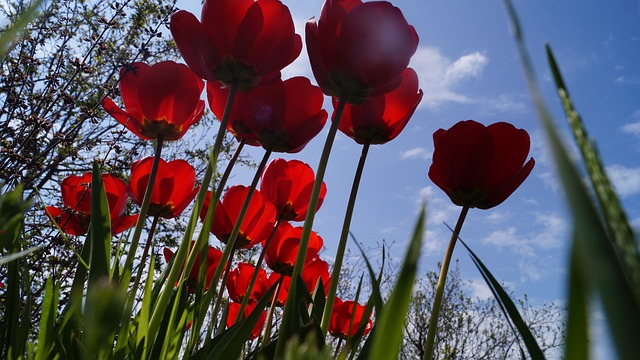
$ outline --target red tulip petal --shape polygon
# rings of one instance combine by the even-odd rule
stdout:
[[[136,225],[138,219],[138,215],[133,215],[129,216],[121,216],[112,218],[111,223],[111,230],[114,235],[118,234]]]
[[[181,10],[173,14],[170,21],[170,29],[174,40],[183,58],[193,72],[202,78],[209,80],[216,79],[214,71],[222,60],[223,54],[214,41],[212,40],[203,26],[194,15],[186,11]],[[213,1],[206,1],[203,7],[203,13],[206,6]]]
[[[535,165],[534,159],[530,158],[528,162],[513,176],[508,181],[489,193],[487,203],[477,207],[483,209],[488,209],[497,206],[506,200],[524,181],[529,175]]]

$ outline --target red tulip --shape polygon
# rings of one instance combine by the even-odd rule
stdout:
[[[281,307],[285,306],[290,284],[291,277],[283,275],[274,272],[269,275],[268,279],[269,287],[273,286],[282,277],[282,281],[280,287],[277,291],[277,298],[274,306]]]
[[[314,171],[309,165],[298,160],[286,160],[279,158],[271,161],[264,171],[261,177],[260,190],[263,196],[266,200],[271,202],[276,206],[278,217],[286,221],[302,221],[305,219],[315,178]],[[321,188],[316,211],[320,208],[326,194],[326,186],[323,181]]]
[[[199,99],[205,84],[187,66],[170,61],[163,61],[152,66],[139,62],[134,63],[120,70],[121,79],[119,85],[126,111],[118,107],[110,98],[106,98],[102,104],[106,111],[133,133],[143,139],[155,139],[160,136],[165,140],[176,140],[181,138],[191,125],[195,124],[203,116],[204,106],[204,101]]]
[[[87,173],[81,176],[71,175],[63,180],[61,186],[61,190],[64,207],[63,209],[47,205],[46,209],[54,218],[56,222],[63,232],[72,235],[83,235],[87,233],[90,223],[90,214],[91,208],[90,204],[91,192],[92,173]],[[102,177],[110,211],[111,221],[111,230],[113,234],[117,234],[134,226],[138,220],[138,215],[126,216],[122,215],[128,198],[125,183],[121,180],[108,174],[103,174]]]
[[[529,175],[536,162],[531,157],[525,164],[530,148],[530,140],[527,132],[508,123],[500,122],[487,126],[471,120],[459,122],[448,130],[439,129],[433,134],[435,148],[433,156],[433,162],[429,170],[429,178],[448,195],[455,205],[487,209],[497,206],[509,197]]]
[[[227,328],[231,327],[234,323],[241,306],[241,304],[236,302],[230,302],[228,311],[227,320]],[[257,323],[252,330],[250,335],[250,339],[254,339],[259,336],[265,324],[266,320],[266,311],[262,311]],[[243,312],[243,317],[245,318],[249,316],[255,308],[257,304],[255,303],[248,303]]]
[[[194,186],[196,175],[195,170],[190,164],[183,160],[177,160],[166,162],[162,159],[160,159],[158,170],[148,211],[150,215],[163,217],[168,219],[177,217],[191,202],[198,193],[200,186],[196,184]],[[132,199],[136,204],[141,205],[145,194],[153,161],[153,157],[148,157],[134,163],[131,167],[131,176],[130,183],[127,189]]]
[[[205,290],[207,290],[214,276],[216,268],[219,264],[222,257],[222,252],[214,247],[208,246],[207,252],[206,275],[206,281],[204,285]],[[194,293],[198,283],[205,279],[199,279],[200,256],[197,256],[188,278],[187,283],[187,291]],[[175,253],[166,246],[163,251],[165,261],[169,262]],[[189,246],[192,248],[196,241],[192,241]]]
[[[244,139],[248,145],[258,145],[276,152],[282,152],[295,153],[301,151],[308,142],[320,132],[324,125],[328,116],[326,111],[322,109],[324,97],[321,90],[310,83],[309,79],[302,77],[296,77],[283,81],[279,79],[261,84],[245,93],[237,94],[229,120],[227,129],[239,139]],[[214,82],[207,82],[207,93],[210,105],[214,113],[218,118],[222,117],[229,89]]]
[[[408,24],[400,10],[386,1],[363,2],[359,0],[326,0],[318,22],[311,18],[306,26],[306,42],[313,73],[319,85],[326,95],[341,97],[351,103],[363,102],[369,96],[379,95],[397,87],[400,73],[407,67],[410,59],[417,49],[418,37],[414,28]]]
[[[238,81],[240,90],[245,90],[266,79],[279,78],[281,69],[291,63],[299,56],[302,46],[301,37],[294,32],[294,24],[288,8],[279,1],[269,0],[206,0],[203,6],[200,21],[192,14],[185,11],[179,11],[172,15],[170,25],[172,35],[186,63],[201,77],[208,80],[216,80],[228,85]]]
[[[247,263],[239,263],[235,269],[230,271],[226,282],[226,286],[229,296],[233,301],[242,302],[247,293],[249,285],[255,269],[254,265]],[[268,290],[270,285],[269,284],[266,272],[263,268],[258,269],[258,276],[249,297],[249,301],[259,301]]]
[[[344,302],[336,296],[331,317],[328,329],[329,333],[334,336],[343,339],[351,337],[355,335],[363,319],[365,307],[350,300]],[[372,321],[367,318],[367,324],[362,335],[365,335],[369,333],[372,327]],[[351,328],[348,326],[352,324]]]
[[[331,278],[329,271],[329,266],[327,262],[317,257],[310,261],[306,262],[304,266],[302,271],[301,276],[307,287],[310,293],[314,292],[319,281],[321,281],[326,292],[328,288]]]
[[[265,260],[267,265],[275,272],[286,275],[291,275],[295,264],[303,228],[301,227],[294,227],[288,223],[281,223],[276,231],[273,239],[266,251]],[[312,231],[310,235],[305,264],[316,257],[322,248],[323,244],[322,238]]]
[[[249,206],[242,223],[235,246],[237,248],[249,248],[262,241],[267,238],[273,229],[276,218],[276,214],[275,207],[270,202],[264,201],[259,191],[255,190],[251,198]],[[220,241],[227,243],[234,227],[243,204],[248,193],[249,188],[241,185],[235,185],[228,189],[222,201],[218,201],[214,213],[211,231]],[[207,192],[200,216],[203,220],[208,209],[211,192]]]
[[[360,105],[346,104],[339,126],[339,130],[360,144],[368,143],[373,144],[383,144],[395,138],[405,127],[423,97],[423,91],[418,89],[418,77],[414,69],[408,68],[401,73],[401,82],[399,87],[387,93],[370,98]],[[333,102],[334,108],[337,108],[338,99],[334,97]]]

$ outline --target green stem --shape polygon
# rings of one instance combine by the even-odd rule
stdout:
[[[280,292],[283,285],[284,275],[281,274],[280,278],[278,280],[277,286],[273,296],[272,302],[269,311],[266,322],[265,329],[263,336],[261,347],[262,349],[268,345],[270,338],[273,319],[274,313],[276,306],[277,300]]]
[[[242,207],[239,213],[233,229],[225,248],[225,250],[220,261],[220,265],[216,269],[213,278],[215,282],[219,279],[222,272],[222,265],[226,263],[230,267],[233,259],[231,257],[232,250],[235,246],[238,235],[245,216],[250,204],[251,198],[261,176],[263,170],[272,152],[272,149],[267,149],[257,169],[249,189]],[[224,283],[221,283],[219,293],[213,310],[212,318],[217,318],[221,303],[222,294],[224,290]]]
[[[232,157],[229,161],[217,187],[215,197],[216,202],[221,196],[228,179],[234,166],[234,165],[238,158],[245,144],[245,140],[242,140],[239,144],[234,153]]]
[[[235,246],[233,246],[230,253],[228,262],[221,280],[220,285],[215,304],[212,319],[217,319],[217,315],[221,306],[224,292],[228,278],[232,265],[233,258],[237,250]],[[221,321],[218,325],[218,330],[222,330],[227,326]],[[212,321],[211,325],[209,330],[211,331],[215,322],[216,321]],[[216,336],[218,332],[216,329]]]
[[[147,239],[141,260],[138,266],[138,272],[134,284],[133,289],[137,289],[139,284],[149,251],[156,228],[159,220],[159,216],[157,214],[153,219],[151,227],[149,231]],[[147,276],[152,275],[150,272]]]
[[[281,326],[276,347],[276,357],[282,357],[284,354],[284,346],[289,335],[294,310],[299,305],[292,302],[297,298],[297,279],[301,274],[305,260],[310,236],[316,211],[321,188],[333,143],[336,135],[341,117],[346,104],[346,101],[341,96],[334,117],[325,142],[319,163],[306,216],[301,237],[295,265],[292,274],[292,279],[285,307]]]
[[[245,295],[242,300],[241,305],[236,318],[234,322],[238,322],[243,319],[244,310],[249,301],[250,295],[255,284],[258,276],[268,248],[270,245],[276,233],[278,228],[282,221],[281,216],[277,221],[268,239],[263,247],[257,262]]]
[[[452,234],[442,263],[431,314],[428,329],[427,338],[425,344],[424,360],[431,360],[433,356],[433,349],[437,328],[438,318],[442,302],[448,270],[452,255],[463,224],[469,209],[469,206],[464,206],[462,209]]]
[[[363,146],[362,151],[353,182],[351,191],[344,219],[343,225],[336,255],[331,276],[331,281],[329,287],[321,324],[321,328],[324,336],[326,336],[333,308],[334,301],[337,291],[340,273],[346,248],[354,208],[358,190],[363,171],[364,166],[370,145],[368,140]]]
[[[124,268],[129,275],[125,277],[123,283],[127,287],[129,283],[130,271],[125,269],[132,269],[133,262],[139,242],[146,218],[151,199],[160,160],[161,160],[161,154],[163,143],[163,139],[162,135],[158,135],[156,145],[156,149],[147,185],[141,206],[138,219],[131,242],[125,263]]]
[[[233,81],[230,85],[228,97],[225,106],[223,114],[222,119],[220,119],[220,126],[217,133],[213,149],[214,158],[218,159],[219,154],[222,147],[223,140],[225,135],[226,128],[231,114],[232,107],[234,100],[238,87],[238,81]]]

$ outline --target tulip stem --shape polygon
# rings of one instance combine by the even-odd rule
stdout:
[[[247,306],[250,295],[259,275],[259,271],[265,258],[266,252],[272,241],[276,233],[278,228],[282,221],[282,217],[279,217],[269,237],[265,243],[255,266],[255,269],[250,280],[246,293],[243,299],[235,321],[236,322],[240,321],[243,317],[245,307]]]
[[[234,245],[231,250],[229,257],[229,262],[228,262],[221,280],[218,294],[214,308],[214,312],[212,318],[217,320],[217,315],[219,311],[220,307],[222,303],[222,299],[226,285],[226,284],[232,265],[233,258],[237,250]],[[222,323],[218,325],[218,330],[224,329],[227,325]],[[216,331],[217,336],[218,331]]]
[[[227,274],[232,264],[234,251],[236,246],[236,241],[240,232],[240,229],[249,206],[253,193],[256,188],[261,175],[272,152],[272,151],[269,147],[265,153],[257,169],[244,201],[244,202],[236,220],[234,226],[227,243],[221,259],[221,264],[227,263]],[[219,312],[226,279],[224,279],[221,283],[217,298],[214,307],[212,318],[216,319]],[[220,278],[221,272],[221,268],[219,265],[214,274],[214,281]]]
[[[336,295],[339,278],[347,243],[353,213],[358,190],[362,175],[364,166],[370,145],[370,141],[367,141],[363,146],[359,162],[357,166],[347,207],[344,219],[336,255],[331,276],[331,281],[329,287],[321,324],[321,328],[324,336],[326,336],[328,329],[333,309],[334,300]]]
[[[215,201],[219,200],[221,196],[228,179],[234,166],[234,165],[238,158],[245,144],[245,140],[241,140],[239,144],[231,158],[228,163],[224,172],[216,189],[215,198],[210,201]]]
[[[291,287],[287,299],[285,307],[281,326],[275,351],[276,357],[283,357],[285,343],[290,334],[289,334],[292,321],[297,321],[292,318],[294,310],[299,306],[293,303],[294,299],[297,299],[298,289],[297,291],[298,278],[301,275],[306,257],[307,249],[319,198],[323,181],[331,150],[346,103],[344,97],[341,97],[334,113],[333,120],[323,148],[314,183],[304,224],[299,247],[292,275]]]
[[[135,282],[133,289],[137,289],[146,261],[147,256],[148,256],[154,234],[159,220],[159,216],[155,215],[153,219],[151,227],[149,231],[146,243],[143,252],[141,260],[138,266],[138,271]],[[151,273],[147,274],[148,277]]]
[[[157,173],[161,157],[161,153],[163,145],[163,135],[158,135],[156,142],[156,148],[147,186],[143,198],[138,219],[131,242],[124,266],[124,269],[131,269],[136,251],[146,218],[151,199]],[[125,277],[124,281],[125,285],[129,283],[129,279]],[[130,270],[124,270],[128,272]]]
[[[433,356],[433,349],[437,328],[438,318],[442,302],[448,270],[452,255],[463,224],[469,209],[469,206],[463,206],[460,214],[452,234],[442,263],[431,313],[428,328],[427,338],[425,344],[424,360],[431,360]]]
[[[226,104],[224,110],[223,115],[221,120],[220,118],[220,126],[217,133],[213,149],[214,158],[218,159],[219,154],[222,147],[223,140],[225,135],[226,127],[228,123],[231,113],[233,102],[237,91],[238,85],[238,81],[233,81],[229,86],[229,92]]]
[[[283,285],[283,281],[285,276],[281,274],[277,282],[276,289],[274,293],[270,308],[268,314],[262,341],[261,348],[263,348],[267,346],[270,339],[272,325],[275,308],[277,303],[278,297]]]

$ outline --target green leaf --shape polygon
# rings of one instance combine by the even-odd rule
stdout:
[[[421,211],[411,240],[397,281],[388,300],[384,306],[377,321],[376,330],[369,359],[378,360],[398,359],[399,355],[400,347],[404,330],[406,317],[411,301],[411,297],[418,264],[424,230],[425,209],[423,207]]]
[[[569,272],[569,284],[568,305],[567,328],[565,342],[565,359],[589,359],[589,333],[588,310],[588,290],[586,287],[585,279],[583,279],[577,264],[577,255],[575,249],[571,250],[571,260]]]
[[[529,328],[522,318],[517,308],[507,293],[483,263],[460,237],[459,240],[467,250],[474,263],[478,269],[504,314],[507,319],[515,326],[518,331],[515,335],[520,335],[524,342],[530,356],[532,360],[545,359],[544,354],[532,334]]]
[[[20,257],[16,260],[7,263],[5,300],[3,301],[4,309],[4,321],[0,322],[0,353],[13,354],[20,357],[24,352],[29,330],[31,300],[29,287],[30,283],[29,267],[24,258]],[[7,253],[6,257],[22,253],[22,232],[24,220],[24,212],[28,209],[29,203],[23,200],[22,187],[18,187],[12,191],[0,195],[0,252]]]
[[[3,31],[0,37],[0,56],[2,57],[18,42],[14,41],[19,38],[20,32],[26,27],[28,23],[36,18],[42,0],[35,0],[19,17],[16,22],[10,25],[7,29]]]
[[[59,294],[59,287],[53,284],[53,279],[48,278],[45,287],[45,294],[42,306],[42,312],[40,322],[37,347],[36,352],[36,359],[46,359],[53,358],[52,353],[56,344],[57,336],[55,328],[55,324],[57,317],[57,313]]]
[[[39,246],[35,246],[25,250],[0,257],[0,266],[3,265],[7,264],[12,261],[17,260],[31,253],[40,249],[42,248]]]
[[[224,332],[219,335],[221,337],[208,355],[208,359],[213,360],[218,360],[235,359],[239,358],[243,348],[250,337],[251,332],[258,321],[263,311],[269,303],[275,290],[275,286],[272,286],[263,296],[249,316],[240,321]]]
[[[516,32],[515,36],[530,91],[548,137],[568,201],[575,220],[573,247],[575,254],[575,261],[580,276],[585,279],[586,289],[596,291],[602,303],[619,357],[623,359],[636,359],[640,351],[640,305],[635,287],[630,280],[628,271],[639,265],[626,263],[628,261],[635,262],[634,257],[623,256],[624,262],[617,253],[627,253],[628,249],[621,248],[609,236],[606,226],[602,223],[601,216],[585,186],[575,165],[571,160],[556,130],[548,110],[540,94],[533,69],[513,6],[509,0],[504,0]]]
[[[103,278],[110,278],[110,264],[111,224],[109,207],[101,172],[98,164],[94,161],[93,168],[91,190],[91,208],[90,217],[91,223],[88,237],[90,241],[91,256],[90,254],[89,285],[91,288],[91,283],[99,280]]]

